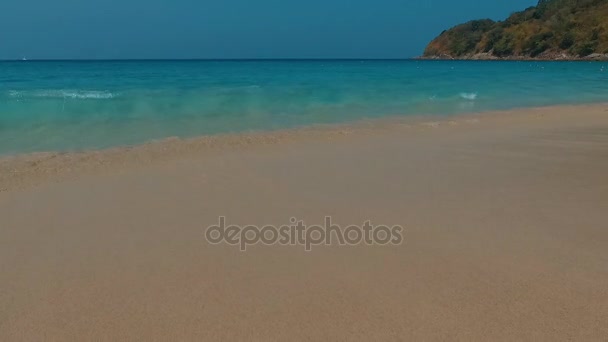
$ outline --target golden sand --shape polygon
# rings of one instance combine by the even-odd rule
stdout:
[[[608,105],[589,105],[518,110],[435,119],[395,119],[285,131],[162,141],[134,147],[76,153],[48,153],[8,157],[0,160],[0,341],[233,340],[482,340],[606,340],[608,331]],[[319,224],[327,214],[343,226],[367,221],[405,226],[404,243],[398,246],[320,246],[307,253],[299,246],[251,246],[245,254],[232,246],[207,244],[203,229],[216,222],[221,214],[236,224],[285,224],[292,216]]]

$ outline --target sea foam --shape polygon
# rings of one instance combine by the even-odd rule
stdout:
[[[477,99],[478,95],[477,93],[466,93],[462,92],[464,93],[460,93],[460,98],[468,100],[473,101]]]
[[[26,98],[30,97],[39,98],[52,98],[85,99],[111,99],[117,96],[115,95],[117,94],[106,91],[96,91],[74,90],[47,90],[27,91],[23,91],[12,90],[8,91],[8,96],[15,98]]]
[[[37,92],[33,95],[36,97],[60,98],[83,99],[110,99],[115,96],[113,93],[105,91],[95,91],[73,90],[49,90],[47,91],[43,91]]]

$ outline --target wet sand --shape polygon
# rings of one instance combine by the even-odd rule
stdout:
[[[606,340],[608,334],[608,104],[542,108],[460,116],[447,119],[395,119],[298,130],[182,140],[174,139],[136,147],[94,152],[16,156],[0,159],[0,341],[233,340],[480,340]],[[327,214],[343,226],[371,220],[375,223],[405,226],[402,246],[319,246],[307,253],[302,246],[252,246],[244,254],[232,246],[207,244],[203,231],[222,215],[234,224],[286,224],[292,215],[309,223],[321,223]]]

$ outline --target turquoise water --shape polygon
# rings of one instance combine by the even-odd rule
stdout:
[[[472,62],[450,61],[320,61],[178,61],[0,62],[0,155],[39,151],[60,151],[93,149],[135,144],[173,136],[186,137],[208,134],[276,129],[322,123],[334,123],[387,116],[436,114],[449,115],[468,112],[559,104],[608,102],[608,63],[594,62]]]

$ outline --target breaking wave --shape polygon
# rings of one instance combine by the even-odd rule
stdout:
[[[477,99],[478,95],[477,93],[460,93],[460,98],[468,100],[473,101]]]
[[[27,97],[48,98],[89,99],[110,99],[115,98],[116,94],[106,91],[95,91],[73,90],[45,90],[28,92],[24,92],[12,90],[9,92],[9,96],[14,97],[20,98]]]

